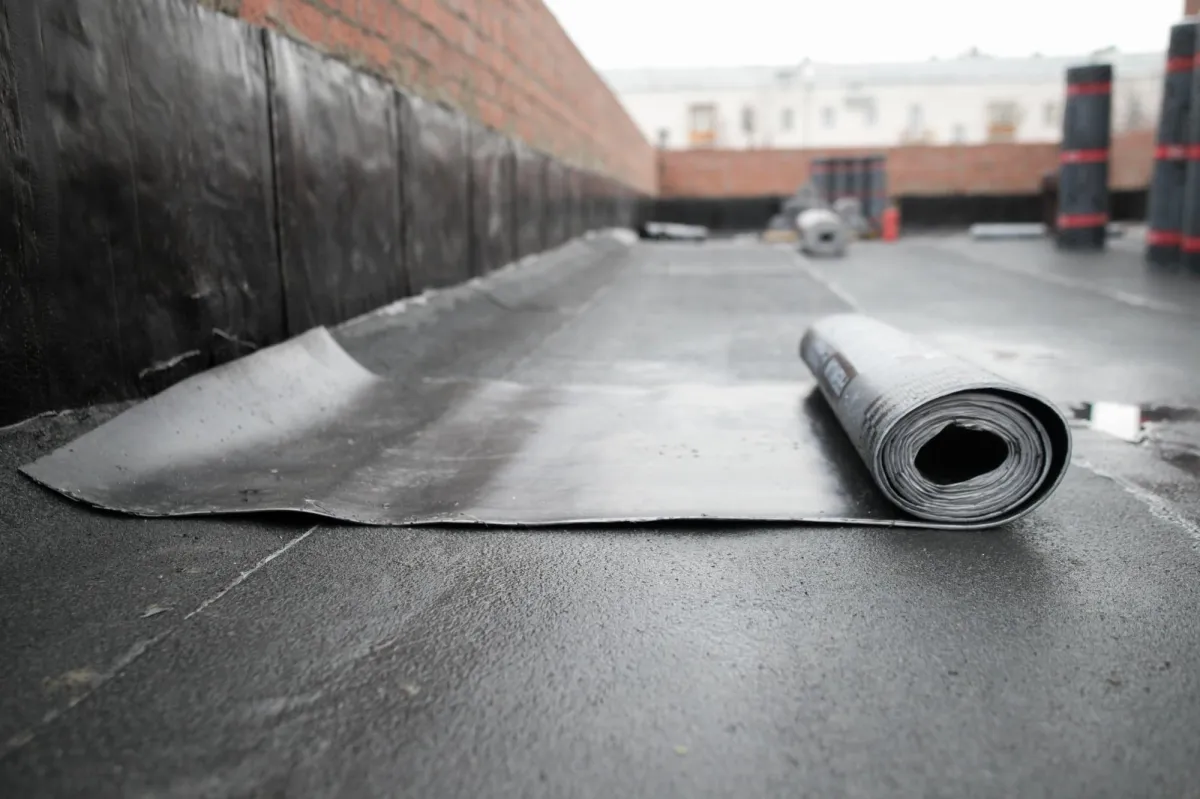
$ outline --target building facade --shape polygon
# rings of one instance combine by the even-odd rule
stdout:
[[[719,148],[725,149],[879,147],[913,144],[1051,143],[1060,139],[1066,68],[1076,64],[1100,62],[1114,64],[1113,131],[1118,134],[1154,126],[1161,98],[1164,54],[1102,52],[1079,58],[1041,57],[997,58],[973,53],[957,59],[911,63],[854,65],[803,63],[789,68],[768,67],[680,70],[617,70],[604,75],[647,138],[662,149]]]

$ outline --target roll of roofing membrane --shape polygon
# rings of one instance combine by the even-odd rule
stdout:
[[[831,210],[816,208],[801,212],[797,218],[797,225],[800,231],[801,247],[807,254],[835,256],[844,254],[847,245],[848,231],[844,221]]]
[[[1051,494],[1066,473],[1071,444],[1068,423],[1060,411],[1043,398],[973,364],[929,348],[915,338],[878,321],[860,315],[846,314],[822,318],[805,333],[799,351],[840,423],[886,498],[914,517],[942,525],[960,527],[990,527],[1008,522],[1033,510]]]

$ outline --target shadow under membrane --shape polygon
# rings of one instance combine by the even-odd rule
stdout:
[[[798,414],[807,427],[811,442],[819,451],[829,471],[827,478],[839,490],[841,503],[846,507],[853,508],[855,517],[869,519],[898,519],[909,520],[913,518],[894,506],[881,492],[869,470],[829,404],[818,388],[814,388],[798,402]]]

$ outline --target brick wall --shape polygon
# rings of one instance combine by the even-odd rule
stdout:
[[[199,0],[203,4],[260,25],[272,27],[359,67],[387,78],[421,96],[445,102],[568,163],[607,174],[648,195],[656,192],[656,154],[608,87],[586,61],[541,0]]]
[[[889,191],[894,195],[1013,194],[1036,192],[1042,175],[1057,166],[1058,144],[992,144],[975,146],[915,146],[887,148]],[[702,150],[668,151],[661,154],[659,181],[661,196],[686,197],[728,197],[790,194],[807,179],[810,159],[822,156],[849,157],[881,152],[878,148],[831,150]],[[1152,160],[1153,131],[1139,131],[1115,137],[1109,182],[1114,189],[1139,189],[1148,184]]]

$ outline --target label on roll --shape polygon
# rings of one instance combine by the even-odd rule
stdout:
[[[810,331],[801,341],[801,358],[814,374],[820,374],[827,360],[833,356],[834,351],[827,342]]]
[[[826,341],[810,330],[801,341],[801,358],[817,378],[824,390],[833,398],[840,398],[850,383],[857,375],[857,371],[847,358],[837,351]]]
[[[851,381],[857,376],[857,372],[846,358],[839,353],[835,353],[826,363],[821,373],[823,381],[828,392],[835,398],[840,398]]]

